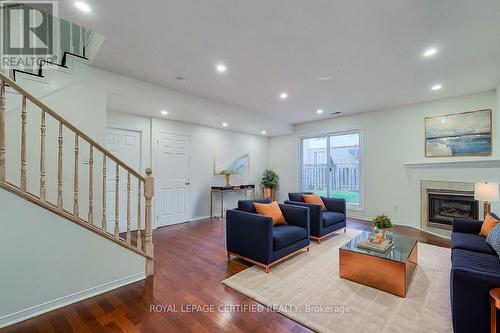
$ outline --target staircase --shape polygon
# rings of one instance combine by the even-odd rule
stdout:
[[[142,175],[133,169],[24,89],[6,75],[0,72],[0,187],[24,199],[90,231],[102,237],[142,256],[146,259],[146,276],[151,276],[154,271],[154,252],[152,240],[152,200],[154,189],[154,180],[151,169],[146,169],[146,174]],[[6,89],[10,89],[12,93],[20,99],[19,108],[20,118],[12,118],[13,112],[6,113]],[[109,192],[113,193],[114,216],[109,216]],[[109,219],[114,219],[114,230],[108,230]],[[126,220],[126,230],[120,232],[120,222]],[[72,177],[71,192],[64,180]],[[69,139],[72,153],[68,160],[67,147]],[[82,162],[86,167],[86,175],[81,174]],[[33,162],[34,151],[38,159],[37,164]],[[72,199],[69,205],[64,202],[68,197]],[[19,133],[12,129],[19,126]],[[55,168],[47,168],[47,165],[55,165]],[[85,178],[85,185],[80,181]],[[53,150],[49,144],[55,145]],[[125,204],[125,209],[119,205]],[[34,133],[33,128],[39,129]],[[9,150],[20,150],[15,152]]]
[[[133,169],[23,88],[15,81],[21,77],[44,78],[45,67],[65,69],[70,56],[91,61],[104,42],[105,37],[86,28],[38,10],[45,23],[36,29],[43,29],[42,35],[49,36],[53,46],[50,60],[42,57],[34,50],[32,54],[23,54],[20,58],[32,56],[37,62],[30,65],[22,62],[11,64],[1,64],[0,81],[0,187],[28,201],[144,257],[146,276],[153,275],[154,259],[152,237],[152,201],[154,180],[150,169],[143,175]],[[9,3],[0,5],[0,11],[13,9],[21,13],[35,9],[22,3]],[[22,30],[10,37],[24,41]],[[71,156],[68,160],[67,140],[71,142]],[[126,230],[120,230],[120,221],[126,221]],[[64,181],[72,177],[70,190]],[[114,230],[108,230],[108,225],[114,220]],[[82,174],[82,164],[85,164],[86,174]],[[114,190],[112,201],[108,195]],[[125,199],[119,196],[125,193]]]
[[[154,274],[154,251],[152,239],[152,205],[154,182],[151,169],[147,169],[144,174],[136,171],[99,143],[105,133],[92,127],[91,118],[86,119],[85,108],[92,104],[85,91],[78,88],[92,70],[88,66],[104,42],[104,36],[49,14],[42,13],[43,19],[51,22],[42,33],[53,37],[53,51],[47,56],[35,52],[21,55],[0,54],[2,60],[12,58],[24,59],[32,57],[40,61],[26,65],[22,62],[0,62],[0,204],[0,238],[2,245],[2,282],[0,286],[0,332],[3,327],[60,307],[142,280]],[[19,3],[1,4],[0,11],[2,18],[7,5],[21,11],[34,9]],[[59,114],[45,104],[57,105]],[[20,34],[13,37],[22,42],[26,37]]]

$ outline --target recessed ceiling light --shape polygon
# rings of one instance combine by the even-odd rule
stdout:
[[[432,86],[431,89],[432,90],[434,91],[442,89],[442,85],[440,84],[436,84]]]
[[[222,125],[223,127],[227,127],[228,125],[228,123],[227,122],[223,122]]]
[[[221,73],[225,73],[227,70],[227,68],[225,64],[220,63],[216,65],[216,68],[217,72]]]
[[[325,81],[330,80],[332,79],[331,75],[326,74],[326,75],[321,76],[320,79],[320,80]]]
[[[279,99],[286,100],[288,97],[288,93],[286,92],[281,92],[279,97],[281,98]]]
[[[264,130],[262,131],[261,132],[262,135],[266,135],[268,133]]]
[[[436,48],[432,47],[433,48],[426,49],[423,54],[424,57],[431,57],[437,54],[438,50]]]
[[[321,109],[317,109],[316,112],[318,114],[322,114],[323,112],[323,110]]]
[[[168,115],[168,111],[166,110],[162,110],[161,113],[163,115]]]
[[[74,4],[76,8],[84,12],[89,13],[91,12],[91,8],[90,7],[87,3],[80,1],[76,1]]]

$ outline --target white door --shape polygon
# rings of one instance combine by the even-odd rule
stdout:
[[[141,173],[141,133],[136,131],[108,128],[106,135],[106,147],[110,152],[138,172]],[[106,197],[107,205],[106,213],[107,217],[107,229],[109,233],[114,233],[115,215],[116,181],[116,163],[109,159],[107,159],[106,167],[107,171]],[[126,232],[127,218],[127,181],[128,173],[122,168],[120,168],[119,181],[119,228],[120,232]],[[131,175],[131,230],[137,230],[137,191],[138,183],[136,178]]]
[[[157,166],[155,172],[156,185],[155,192],[156,226],[164,226],[189,221],[190,217],[188,212],[190,176],[189,164],[190,144],[190,137],[187,136],[158,132],[157,139]]]

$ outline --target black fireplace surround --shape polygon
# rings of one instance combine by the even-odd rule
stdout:
[[[429,223],[431,226],[442,227],[446,227],[451,226],[454,218],[477,220],[479,213],[479,204],[477,200],[475,200],[473,195],[464,194],[458,195],[454,194],[436,193],[429,193],[428,195],[429,205],[428,203],[429,211]]]

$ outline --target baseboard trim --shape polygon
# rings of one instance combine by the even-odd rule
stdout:
[[[132,275],[106,283],[98,286],[75,293],[53,300],[22,310],[0,317],[0,329],[28,319],[56,309],[103,293],[144,279],[146,278],[145,271],[137,274]]]
[[[423,232],[428,233],[433,235],[444,239],[451,240],[451,236],[449,237],[443,235],[427,230],[423,229],[418,227],[410,226]],[[407,224],[406,226],[408,226]]]
[[[192,218],[189,222],[193,222],[199,220],[211,219],[210,218],[210,216],[208,215],[204,216],[200,216]]]

